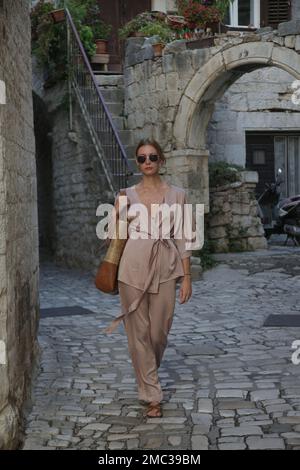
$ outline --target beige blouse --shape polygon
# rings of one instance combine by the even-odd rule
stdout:
[[[180,220],[182,232],[182,238],[175,238],[176,228],[174,225],[174,218],[170,210],[170,225],[164,225],[164,215],[158,213],[159,204],[154,204],[156,211],[152,211],[148,212],[148,228],[144,225],[140,223],[140,215],[136,205],[130,209],[133,204],[142,204],[134,185],[125,189],[128,203],[127,211],[128,231],[128,238],[120,260],[118,271],[118,280],[142,291],[125,313],[124,310],[112,323],[110,327],[105,330],[105,332],[112,332],[124,317],[135,310],[138,306],[145,292],[157,293],[161,282],[165,282],[171,279],[181,280],[184,274],[182,263],[182,259],[191,256],[192,251],[186,249],[186,240],[185,235],[184,205],[187,201],[185,190],[174,185],[170,185],[163,198],[162,203],[170,205],[175,203],[180,204],[182,212],[182,216]],[[132,232],[144,232],[145,238],[131,238]],[[155,224],[157,237],[151,238],[151,224]],[[111,233],[112,225],[110,225],[109,233]],[[168,232],[163,233],[166,227]],[[169,216],[167,212],[166,215],[169,221]]]

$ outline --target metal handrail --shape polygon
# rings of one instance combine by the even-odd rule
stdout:
[[[65,8],[68,31],[68,54],[70,83],[75,92],[85,119],[97,152],[101,160],[102,166],[110,187],[112,191],[116,194],[119,189],[126,186],[126,177],[132,174],[129,161],[107,106],[103,98],[88,58],[69,10]]]

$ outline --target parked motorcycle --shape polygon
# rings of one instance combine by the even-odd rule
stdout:
[[[295,245],[299,245],[300,239],[300,194],[289,198],[280,199],[281,194],[280,187],[283,181],[283,170],[279,167],[274,183],[265,183],[266,188],[257,200],[258,204],[258,215],[260,216],[265,232],[266,239],[269,239],[272,234],[287,234],[285,245],[291,237]]]

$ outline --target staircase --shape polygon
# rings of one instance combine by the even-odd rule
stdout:
[[[115,196],[120,189],[131,185],[129,178],[133,173],[133,168],[128,159],[122,140],[126,142],[127,149],[132,153],[132,145],[129,132],[125,130],[123,113],[124,89],[121,83],[123,76],[104,76],[100,78],[96,76],[92,69],[71,15],[67,7],[65,8],[68,48],[68,69],[69,97],[74,94],[79,105],[97,155],[101,163],[108,186]],[[106,100],[102,94],[100,86],[109,87],[106,91]],[[70,103],[70,120],[72,128],[72,107]],[[105,83],[105,79],[111,80],[112,85]],[[104,84],[100,81],[104,79]]]
[[[95,77],[104,100],[111,114],[114,123],[118,131],[119,136],[126,153],[130,167],[134,174],[127,177],[127,186],[133,185],[139,181],[141,176],[135,162],[135,150],[137,143],[133,140],[131,131],[126,129],[126,117],[124,117],[124,83],[123,74],[117,74],[111,71],[111,74],[97,74]]]

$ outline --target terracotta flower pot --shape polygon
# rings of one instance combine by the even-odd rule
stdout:
[[[162,52],[165,46],[165,44],[161,43],[155,43],[157,44],[152,44],[152,45],[154,52],[154,56],[162,56]]]
[[[108,40],[101,39],[97,39],[95,40],[96,46],[96,54],[107,54],[108,52]]]
[[[57,23],[64,21],[65,17],[65,14],[64,9],[57,9],[59,10],[54,10],[50,12],[51,15],[54,22]]]

